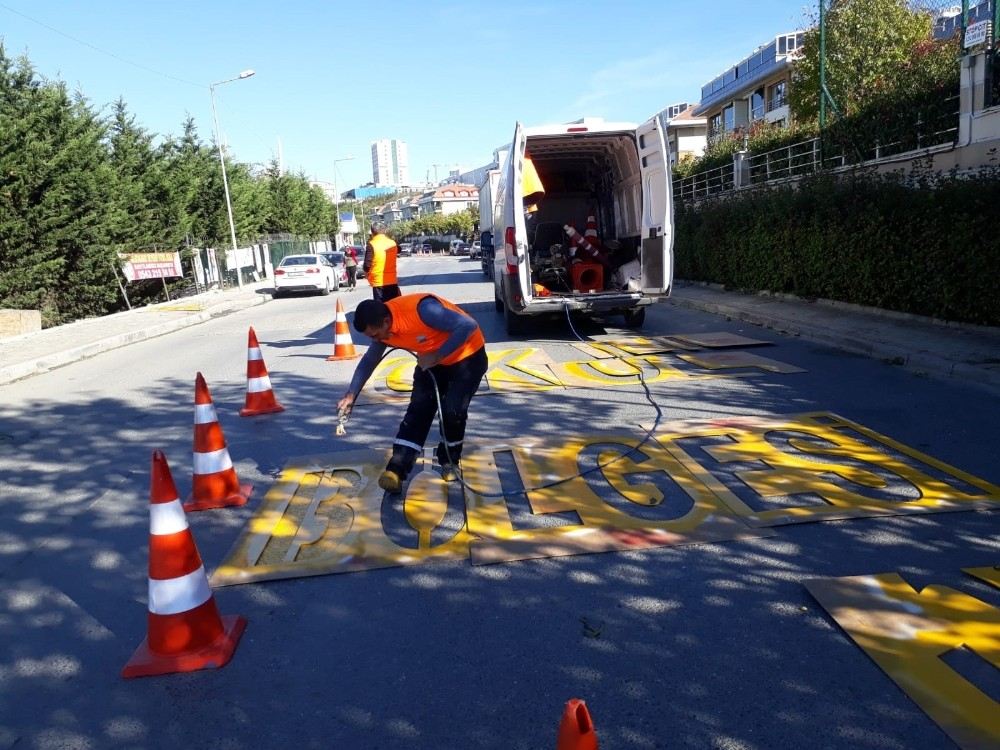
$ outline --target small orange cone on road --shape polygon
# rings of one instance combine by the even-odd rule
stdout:
[[[192,494],[184,504],[185,511],[195,511],[223,507],[245,505],[254,487],[250,484],[241,485],[238,480],[207,384],[199,371],[196,378],[195,393],[193,467]]]
[[[598,750],[598,739],[589,712],[584,701],[579,699],[571,699],[566,704],[559,728],[556,750]]]
[[[224,666],[231,658],[246,626],[246,619],[237,615],[220,615],[165,457],[161,451],[154,451],[152,458],[150,497],[150,529],[148,583],[148,612],[147,635],[122,670],[122,676],[128,678],[193,671]]]
[[[240,416],[253,416],[283,411],[285,409],[275,398],[267,370],[254,329],[250,326],[248,340],[247,379],[247,388],[244,408],[240,410]]]
[[[357,358],[361,355],[356,353],[343,305],[339,296],[337,300],[334,333],[334,351],[332,355],[327,357],[327,361],[331,361],[348,360]]]

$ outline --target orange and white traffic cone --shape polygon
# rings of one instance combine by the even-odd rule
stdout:
[[[184,505],[186,512],[224,507],[245,505],[253,490],[252,484],[240,484],[236,474],[208,387],[200,371],[196,376],[195,401],[192,493]]]
[[[598,234],[596,217],[593,215],[588,215],[585,230],[583,237],[594,247],[600,249],[602,246]]]
[[[598,739],[589,712],[584,701],[579,699],[571,699],[566,704],[559,728],[556,750],[598,750]]]
[[[572,225],[567,224],[563,227],[565,232],[575,246],[585,255],[590,257],[605,266],[610,267],[609,261],[605,255],[582,236],[579,233]]]
[[[149,543],[147,635],[122,670],[122,676],[128,678],[193,671],[224,666],[231,658],[246,626],[246,618],[236,615],[220,616],[206,573],[174,484],[166,458],[161,451],[154,451],[152,458],[150,497],[150,539]]]
[[[355,350],[342,301],[338,296],[337,300],[334,333],[334,351],[332,355],[327,357],[327,361],[351,360],[361,356]]]
[[[240,416],[253,416],[283,411],[284,407],[278,402],[273,392],[268,373],[254,329],[250,326],[248,342],[247,377],[247,388],[244,408],[240,410]]]

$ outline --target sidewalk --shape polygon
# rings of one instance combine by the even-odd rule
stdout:
[[[270,301],[271,281],[263,281],[245,285],[242,289],[217,290],[97,318],[90,318],[36,332],[0,340],[0,385],[45,372],[109,350],[168,333],[229,313]]]
[[[1000,396],[1000,328],[941,322],[930,318],[825,300],[811,302],[787,295],[749,294],[725,291],[718,286],[678,281],[669,302],[677,306],[722,315],[844,350],[900,365],[909,370],[941,379],[950,379],[983,388]]]
[[[1000,396],[1000,328],[944,323],[927,318],[828,301],[809,302],[785,295],[754,295],[729,292],[715,286],[677,282],[669,304],[721,315],[759,325],[815,342],[897,364],[916,372],[973,385]],[[224,314],[269,301],[270,282],[264,281],[237,289],[212,292],[99,318],[87,319],[30,334],[0,340],[0,386],[122,346],[194,325]]]

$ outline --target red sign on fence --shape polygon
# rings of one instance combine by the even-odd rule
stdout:
[[[130,282],[145,279],[182,277],[183,273],[178,252],[158,252],[156,253],[136,253],[122,254],[123,268],[123,273]]]

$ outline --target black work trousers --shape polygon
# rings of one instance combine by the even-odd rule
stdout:
[[[372,287],[373,297],[374,300],[384,302],[402,295],[399,287],[396,283],[379,287]]]
[[[438,402],[435,393],[435,381],[440,392],[442,416],[441,425],[443,433],[437,448],[437,457],[440,464],[457,464],[461,456],[469,406],[487,370],[488,360],[485,348],[481,347],[478,351],[454,364],[434,366],[428,371],[415,367],[413,389],[406,413],[400,425],[393,446],[393,452],[387,468],[396,472],[404,480],[412,470],[417,457],[421,453],[438,408]]]

